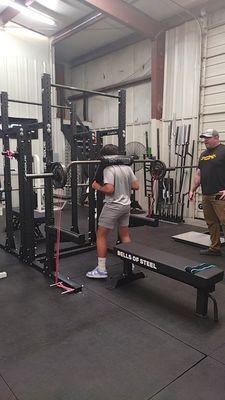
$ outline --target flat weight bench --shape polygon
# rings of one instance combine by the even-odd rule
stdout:
[[[194,274],[186,271],[185,267],[195,267],[200,263],[185,258],[139,244],[135,243],[129,243],[127,244],[118,244],[115,248],[116,255],[122,259],[124,263],[123,275],[116,281],[116,287],[119,287],[130,282],[145,277],[144,273],[140,272],[134,273],[133,271],[132,264],[139,266],[154,272],[184,283],[196,288],[197,289],[196,310],[196,315],[203,317],[207,317],[208,305],[208,297],[214,302],[214,320],[218,322],[218,309],[216,299],[209,293],[215,291],[215,284],[223,280],[224,272],[223,270],[215,266],[211,268],[203,270]]]

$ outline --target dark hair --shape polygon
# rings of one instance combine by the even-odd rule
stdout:
[[[101,156],[114,155],[118,155],[119,151],[118,146],[112,144],[108,144],[106,145],[102,148],[100,152]]]

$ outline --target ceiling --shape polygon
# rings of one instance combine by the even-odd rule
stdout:
[[[20,26],[28,28],[52,39],[52,43],[55,45],[56,59],[59,62],[64,62],[74,66],[78,65],[148,37],[153,39],[161,32],[172,27],[199,16],[203,10],[210,12],[217,10],[225,6],[224,0],[32,0],[15,0],[19,3],[24,5],[28,1],[31,8],[48,15],[55,21],[55,25],[51,26],[46,24],[34,21],[23,15],[16,10],[6,5],[6,0],[0,0],[0,24],[10,29],[10,24],[7,25],[7,21],[12,21]]]

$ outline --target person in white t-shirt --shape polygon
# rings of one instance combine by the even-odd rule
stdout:
[[[91,271],[87,272],[86,276],[89,278],[107,278],[106,260],[107,254],[107,237],[109,232],[113,230],[116,224],[118,224],[119,230],[119,236],[122,243],[127,243],[131,242],[129,228],[130,206],[131,202],[130,200],[131,190],[139,190],[139,183],[130,166],[124,165],[115,165],[111,166],[105,167],[103,171],[103,185],[99,184],[96,180],[92,183],[92,188],[101,192],[105,195],[104,204],[102,211],[99,218],[99,223],[97,233],[97,247],[98,265]],[[105,145],[101,152],[102,156],[118,155],[118,147],[112,144]]]

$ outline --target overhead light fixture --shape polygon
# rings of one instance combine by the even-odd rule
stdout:
[[[29,7],[29,1],[27,1],[28,6],[23,6],[12,0],[0,0],[0,4],[5,5],[17,10],[20,13],[25,16],[34,20],[41,22],[45,24],[51,25],[55,25],[55,21],[53,19],[46,15]]]

